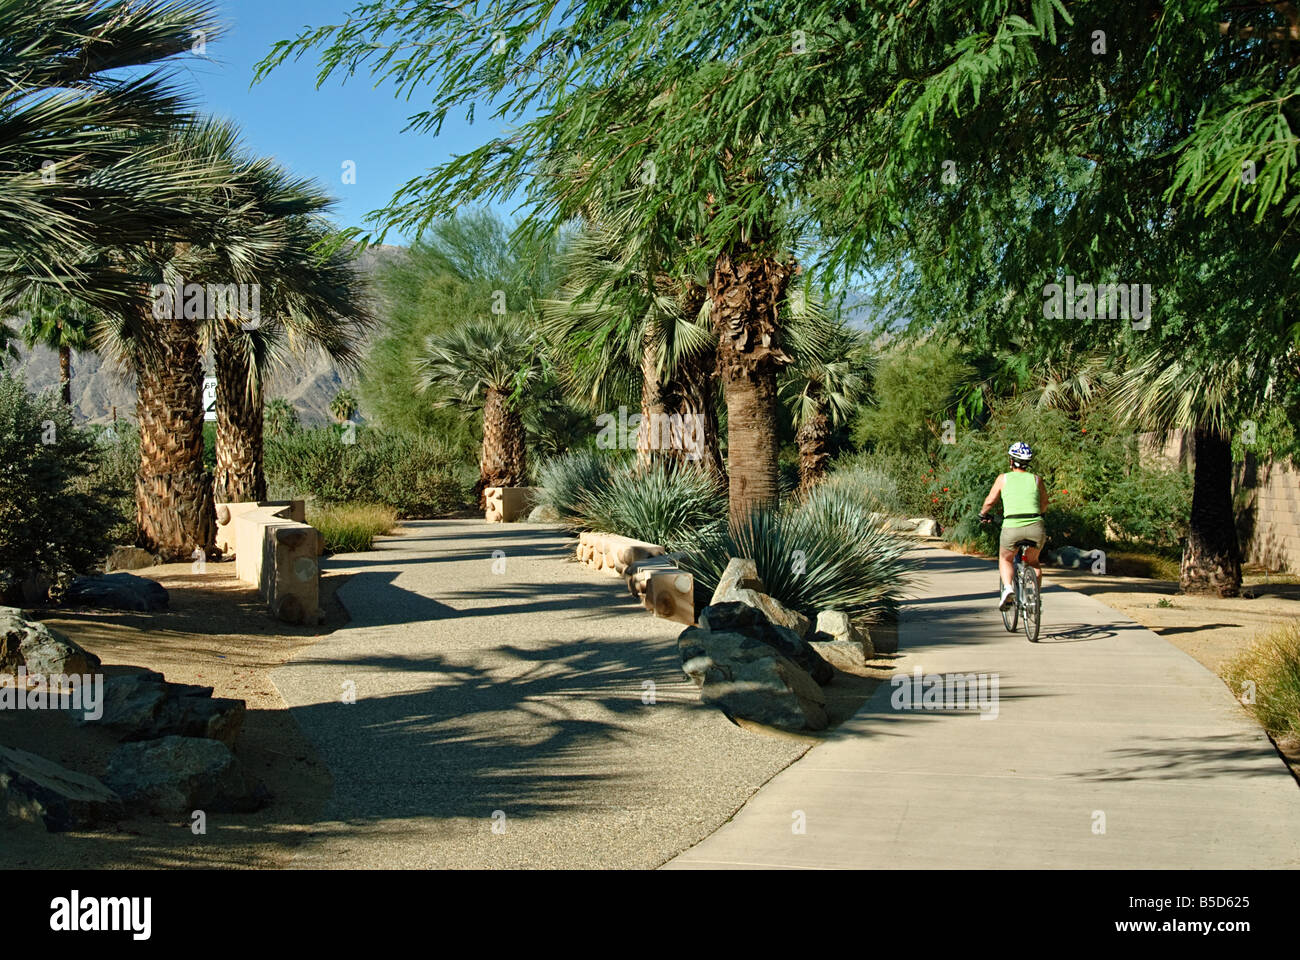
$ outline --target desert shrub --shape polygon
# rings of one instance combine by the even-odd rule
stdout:
[[[973,370],[960,360],[960,352],[955,346],[936,341],[909,343],[893,349],[882,358],[875,375],[874,404],[862,408],[853,424],[853,440],[858,447],[875,452],[905,454],[916,464],[936,453],[941,447],[942,423],[951,409],[962,384],[972,376]]]
[[[837,464],[824,482],[832,487],[843,487],[855,493],[872,510],[903,517],[931,515],[928,490],[935,473],[916,458],[904,454],[872,452],[859,454],[845,459]]]
[[[355,431],[355,443],[344,443],[345,432],[335,425],[291,432],[266,440],[265,463],[269,486],[277,497],[302,497],[328,504],[356,502],[386,504],[408,518],[435,516],[466,506],[476,466],[466,463],[454,449],[430,437],[412,437],[365,429]]]
[[[1139,461],[1134,437],[1100,414],[1079,420],[1059,410],[1045,410],[1009,402],[995,410],[985,429],[961,435],[946,450],[929,484],[930,514],[940,520],[953,539],[993,550],[996,545],[997,526],[981,528],[975,521],[986,493],[997,475],[1007,470],[1007,449],[1013,441],[1025,439],[1035,448],[1033,471],[1043,478],[1049,492],[1049,507],[1045,516],[1049,548],[1067,544],[1089,548],[1116,542],[1174,546],[1185,528],[1190,511],[1191,478],[1182,472],[1143,466]]]
[[[374,538],[391,532],[397,522],[397,512],[393,507],[383,504],[351,504],[323,505],[313,504],[307,515],[307,521],[321,532],[326,550],[330,552],[360,552],[372,549]]]
[[[115,522],[109,532],[110,543],[129,544],[135,541],[138,530],[136,518],[135,478],[139,468],[139,435],[137,426],[128,422],[109,426],[88,426],[84,429],[95,437],[95,468],[92,479],[109,496]]]
[[[538,482],[541,488],[536,499],[537,504],[552,507],[564,521],[576,520],[579,516],[578,506],[586,497],[607,487],[612,472],[618,468],[618,461],[608,454],[594,450],[577,450],[544,461],[538,469]]]
[[[122,494],[99,471],[95,435],[74,426],[71,412],[52,391],[33,397],[20,379],[0,375],[0,581],[19,582],[34,574],[53,582],[93,568],[102,561],[110,544],[110,534],[120,519],[115,505]]]
[[[1281,625],[1260,637],[1243,653],[1229,664],[1224,675],[1234,694],[1239,698],[1253,689],[1254,702],[1246,705],[1264,729],[1276,739],[1300,740],[1300,625],[1293,621]]]
[[[701,531],[725,516],[728,498],[708,472],[692,468],[671,468],[660,462],[645,468],[628,465],[613,470],[604,485],[588,491],[574,507],[575,522],[584,529],[603,531],[662,545],[669,551],[675,551],[695,542]]]
[[[695,576],[697,592],[706,597],[714,591],[731,557],[753,558],[768,595],[812,618],[823,609],[837,609],[855,618],[872,620],[895,615],[903,588],[915,565],[904,556],[908,544],[870,520],[870,511],[848,487],[818,486],[801,504],[787,504],[784,508],[756,507],[744,518],[715,523],[704,531],[697,542],[677,562]]]

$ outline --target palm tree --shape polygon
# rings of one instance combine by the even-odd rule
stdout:
[[[1225,598],[1239,595],[1241,584],[1241,553],[1236,530],[1232,494],[1233,470],[1231,447],[1232,424],[1239,422],[1241,397],[1266,393],[1258,384],[1267,364],[1255,362],[1243,345],[1243,352],[1220,355],[1212,365],[1196,365],[1157,350],[1137,357],[1116,377],[1113,397],[1128,422],[1164,437],[1177,428],[1191,431],[1193,446],[1193,497],[1187,538],[1180,567],[1180,589],[1187,594],[1214,594]]]
[[[293,432],[298,428],[299,423],[296,411],[290,402],[284,396],[276,396],[266,402],[264,409],[264,434],[273,437],[282,436]]]
[[[286,236],[257,268],[258,286],[263,291],[262,312],[268,315],[251,324],[232,317],[215,322],[212,333],[218,385],[215,498],[222,502],[265,500],[263,387],[271,366],[286,364],[290,355],[319,350],[344,371],[355,371],[359,361],[359,344],[374,322],[363,283],[350,252],[335,248],[319,253],[316,248],[330,236],[330,229],[318,218],[293,215],[280,224]],[[257,205],[266,211],[267,224],[274,222],[276,204],[305,203],[325,209],[332,202],[301,184],[290,184],[272,206],[262,194]],[[342,419],[348,419],[357,407],[355,399]]]
[[[23,343],[29,349],[39,345],[56,351],[59,359],[61,395],[64,403],[72,407],[71,378],[71,354],[74,349],[81,352],[91,349],[93,329],[96,319],[91,310],[51,288],[37,286],[19,301],[29,319],[20,332]]]
[[[540,344],[531,324],[516,315],[475,319],[444,334],[429,337],[425,352],[415,361],[420,390],[432,393],[440,405],[482,410],[483,441],[477,495],[488,486],[518,486],[527,484],[525,433],[521,412],[526,389],[540,379],[544,369]]]
[[[202,352],[204,335],[220,340],[220,332],[248,323],[247,307],[294,237],[293,217],[311,215],[316,200],[304,190],[285,190],[270,207],[261,203],[279,169],[272,161],[249,158],[240,148],[237,130],[228,123],[194,119],[173,131],[168,152],[174,162],[220,173],[221,187],[209,190],[205,200],[222,215],[193,221],[187,240],[162,239],[103,254],[146,280],[148,293],[111,316],[102,333],[102,343],[128,367],[136,380],[141,462],[136,485],[139,543],[169,561],[213,550],[215,527],[212,485],[203,467]],[[260,401],[249,427],[261,431]],[[235,304],[219,295],[223,289],[232,295],[239,288]]]
[[[39,284],[56,288],[92,305],[116,309],[136,297],[135,278],[116,261],[86,253],[166,236],[177,237],[207,213],[201,188],[213,182],[212,171],[172,162],[162,141],[186,103],[157,71],[138,71],[188,51],[197,32],[212,40],[222,33],[210,3],[179,0],[0,0],[0,239],[0,300]]]
[[[796,326],[790,337],[796,360],[787,370],[781,386],[785,401],[792,406],[800,457],[800,497],[804,495],[826,476],[830,459],[829,443],[832,429],[848,417],[867,396],[873,363],[863,334],[841,323],[829,327],[820,343],[803,344]]]
[[[329,405],[329,410],[332,416],[340,423],[351,420],[358,407],[355,396],[350,390],[342,389],[336,393]]]
[[[715,343],[709,333],[703,286],[689,278],[644,268],[635,260],[636,246],[628,241],[628,225],[614,212],[593,209],[586,224],[568,246],[560,260],[563,280],[553,297],[541,301],[544,333],[556,356],[561,379],[568,392],[599,411],[640,395],[641,425],[637,439],[638,463],[647,464],[656,456],[680,458],[683,451],[661,450],[663,438],[655,435],[661,416],[700,417],[705,426],[701,462],[719,476],[725,473],[719,445],[714,391]]]

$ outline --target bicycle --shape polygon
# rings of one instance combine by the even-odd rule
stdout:
[[[1035,570],[1023,561],[1026,547],[1037,547],[1036,541],[1026,539],[1015,542],[1016,551],[1013,561],[1013,581],[1015,589],[1015,603],[1001,610],[1004,626],[1008,632],[1015,633],[1019,621],[1029,642],[1036,643],[1039,635],[1041,616],[1041,594]],[[999,594],[1003,585],[999,575]],[[992,517],[985,522],[994,522]]]

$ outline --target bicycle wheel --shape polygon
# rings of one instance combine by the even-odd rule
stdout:
[[[1041,613],[1041,598],[1035,571],[1026,564],[1021,567],[1020,574],[1021,595],[1023,599],[1023,627],[1027,639],[1032,643],[1038,641]]]
[[[1005,629],[1009,632],[1014,633],[1017,627],[1018,609],[1018,603],[1013,602],[1009,607],[1000,609]],[[1001,590],[1001,582],[999,579],[999,590]]]

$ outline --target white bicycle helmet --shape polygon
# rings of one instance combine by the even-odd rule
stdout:
[[[1022,442],[1015,442],[1009,449],[1009,455],[1012,460],[1018,463],[1027,464],[1032,460],[1033,456],[1032,448],[1026,443]]]

